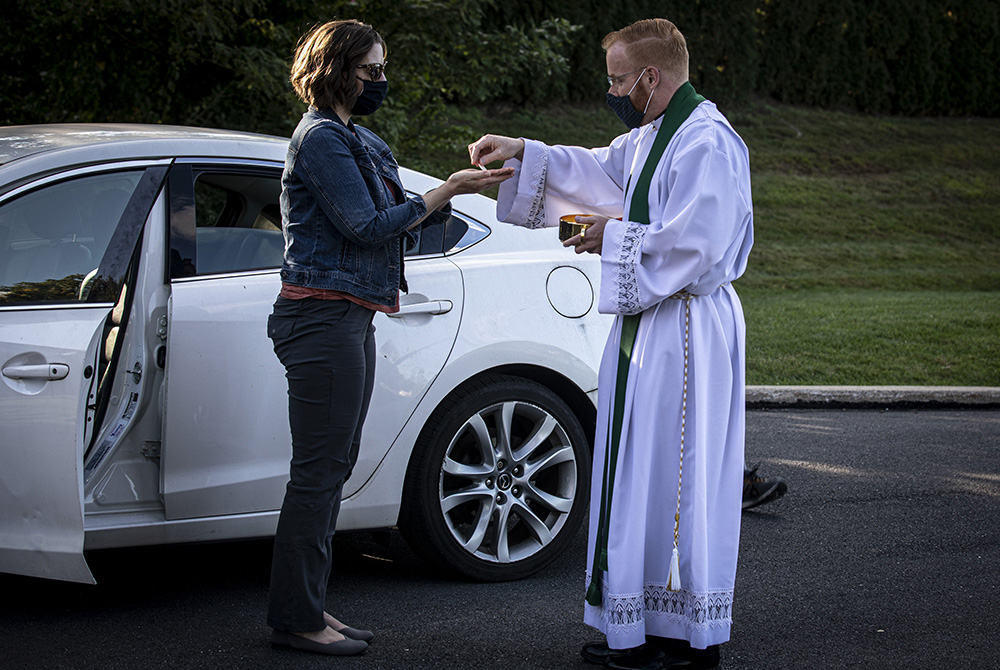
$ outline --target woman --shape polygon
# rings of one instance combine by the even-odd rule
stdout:
[[[346,626],[324,610],[326,587],[332,564],[331,547],[343,487],[357,459],[363,425],[372,391],[375,359],[373,314],[398,311],[400,289],[405,290],[401,237],[457,194],[480,192],[508,178],[513,170],[467,170],[452,174],[444,184],[420,197],[406,198],[391,150],[373,132],[352,123],[351,116],[370,114],[378,108],[387,94],[384,41],[372,27],[350,19],[319,25],[302,38],[295,54],[290,78],[297,95],[310,106],[291,137],[282,180],[281,208],[286,249],[281,274],[283,285],[268,322],[268,334],[287,373],[292,451],[290,476],[277,527],[272,568],[268,622],[274,630],[271,644],[331,655],[363,654],[374,634]]]

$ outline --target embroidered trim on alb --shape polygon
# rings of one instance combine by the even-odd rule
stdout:
[[[546,180],[549,155],[549,149],[548,145],[542,145],[539,159],[531,167],[532,171],[529,186],[531,198],[525,223],[525,228],[534,229],[544,228],[546,222],[546,217],[544,205],[544,191]]]
[[[602,581],[602,606],[599,610],[606,634],[625,633],[645,627],[644,619],[673,619],[691,631],[732,627],[733,590],[712,591],[695,593],[685,589],[670,591],[665,583],[646,583],[642,594],[609,594],[607,590],[607,579]],[[586,583],[590,583],[589,570]]]
[[[619,250],[616,269],[613,276],[612,295],[616,300],[620,313],[625,314],[635,314],[641,312],[643,308],[640,300],[638,281],[636,270],[637,261],[648,226],[644,224],[632,222],[626,222],[620,235]]]

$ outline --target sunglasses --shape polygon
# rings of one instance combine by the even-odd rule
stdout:
[[[376,81],[380,80],[386,67],[386,63],[370,63],[368,64],[362,64],[357,66],[357,68],[367,68],[369,72],[372,81]]]

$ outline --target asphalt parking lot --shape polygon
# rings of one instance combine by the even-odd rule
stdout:
[[[1000,597],[1000,409],[893,409],[752,410],[748,415],[748,456],[765,473],[786,478],[790,493],[778,502],[744,513],[732,641],[723,648],[724,669],[870,668],[911,669],[1000,668],[1000,642],[997,637]],[[578,655],[579,646],[599,636],[581,623],[585,538],[581,531],[568,553],[541,574],[516,583],[476,584],[439,574],[412,554],[396,533],[343,535],[336,542],[342,560],[330,586],[328,607],[350,623],[374,629],[378,637],[363,658],[333,659],[270,648],[264,623],[270,553],[270,541],[89,552],[97,587],[0,575],[0,666],[8,668],[317,668],[394,669],[587,668]]]

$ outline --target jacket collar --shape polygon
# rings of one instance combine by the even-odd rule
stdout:
[[[354,124],[353,120],[349,119],[346,125],[343,121],[333,109],[329,108],[320,109],[314,106],[310,105],[308,110],[324,118],[335,122],[342,126],[344,126],[353,133],[355,133]]]

